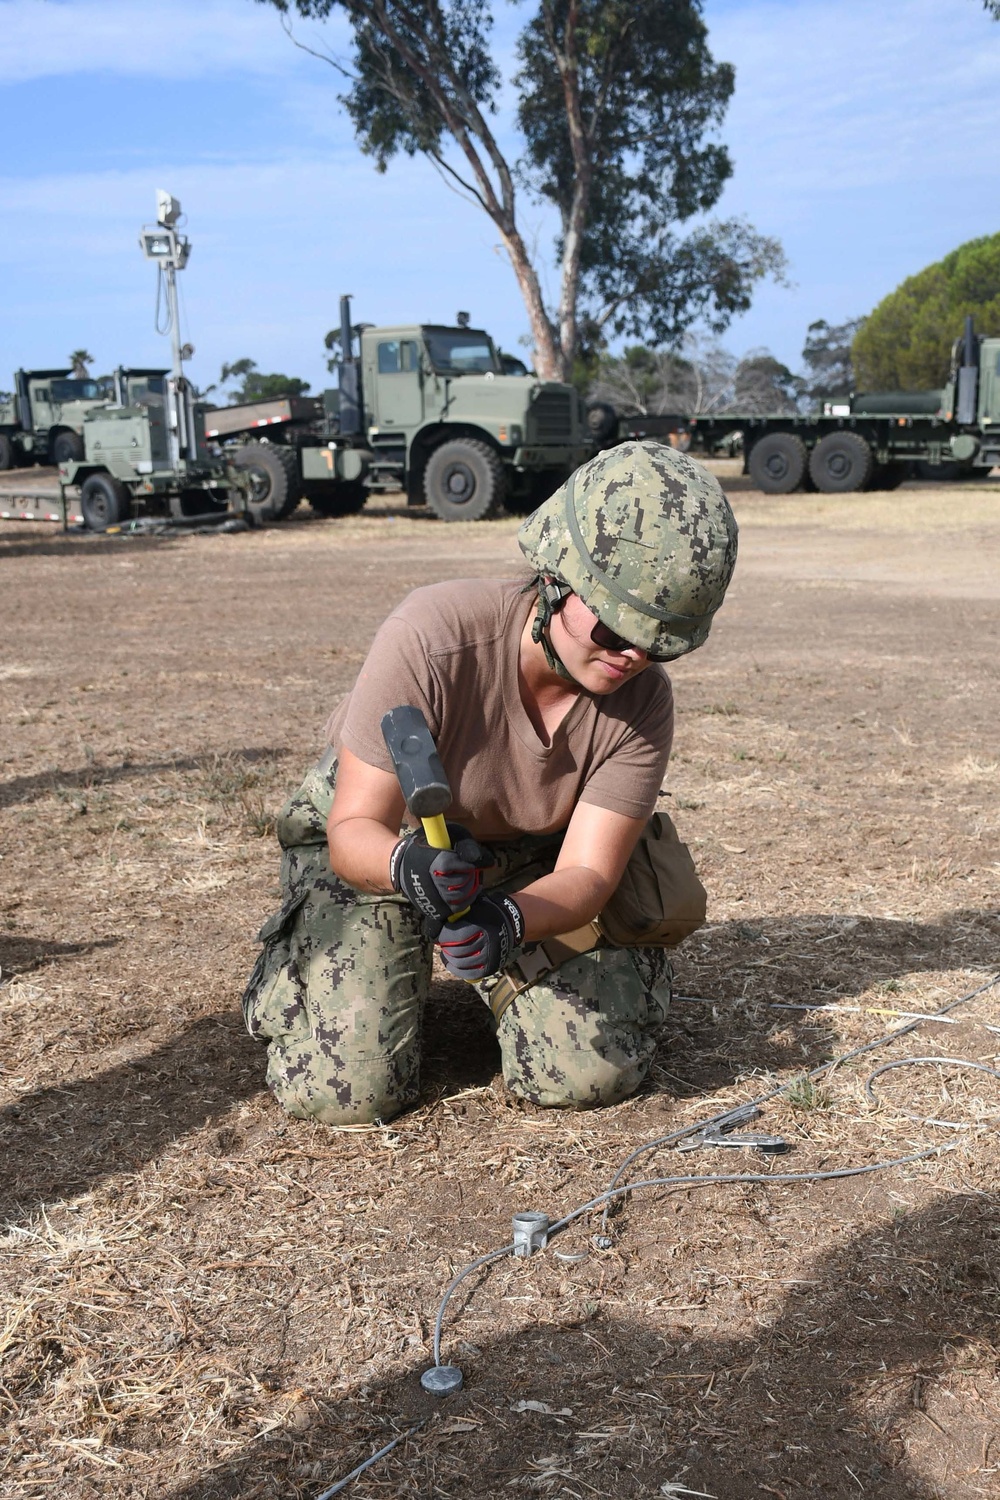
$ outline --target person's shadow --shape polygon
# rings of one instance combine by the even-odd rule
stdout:
[[[777,1311],[740,1317],[757,1331],[730,1338],[691,1324],[689,1288],[670,1285],[672,1237],[659,1240],[659,1310],[649,1319],[606,1311],[598,1295],[593,1316],[561,1324],[547,1303],[548,1325],[506,1300],[508,1333],[476,1348],[462,1341],[462,1297],[450,1304],[443,1354],[463,1367],[465,1387],[443,1401],[421,1391],[417,1377],[430,1358],[423,1350],[408,1375],[331,1400],[322,1389],[309,1389],[289,1422],[169,1495],[168,1500],[217,1500],[247,1494],[270,1497],[300,1492],[291,1476],[314,1475],[309,1493],[320,1493],[422,1416],[428,1425],[371,1470],[358,1493],[407,1494],[490,1500],[509,1492],[637,1497],[692,1493],[730,1500],[871,1495],[881,1500],[922,1500],[996,1493],[998,1428],[988,1397],[995,1388],[995,1348],[1000,1280],[1000,1203],[994,1196],[947,1194],[929,1207],[882,1222],[805,1267],[789,1263],[801,1278],[788,1283]],[[655,1249],[647,1241],[641,1264],[634,1260],[615,1299],[642,1303]],[[550,1259],[524,1268],[529,1283],[550,1292],[567,1272]],[[751,1274],[745,1279],[752,1308],[767,1277]],[[782,1277],[781,1258],[767,1248],[773,1278]],[[710,1202],[702,1197],[690,1212],[710,1215]],[[334,1334],[310,1324],[313,1343]],[[302,1371],[289,1367],[286,1380],[298,1386]],[[670,1317],[670,1297],[677,1297],[681,1314]],[[807,1211],[822,1208],[814,1189]],[[720,1317],[709,1300],[704,1318]]]

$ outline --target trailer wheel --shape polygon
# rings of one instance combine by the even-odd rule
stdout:
[[[298,473],[298,462],[294,450],[276,445],[251,442],[238,449],[231,460],[235,467],[247,473],[250,479],[250,492],[247,504],[253,519],[258,522],[273,522],[283,519],[295,509],[301,496],[302,488]]]
[[[91,530],[101,532],[127,518],[131,510],[131,497],[126,487],[109,474],[90,474],[83,484],[80,493],[80,506],[85,526]]]
[[[83,459],[85,450],[83,440],[79,434],[71,430],[64,430],[57,433],[51,443],[51,462],[56,465]]]
[[[7,434],[0,433],[0,471],[5,471],[13,468],[13,445],[10,438]]]
[[[477,521],[496,514],[504,502],[505,476],[500,456],[486,443],[472,438],[458,438],[444,443],[430,453],[424,474],[424,493],[428,504],[441,519],[449,521]]]
[[[336,480],[329,482],[306,482],[304,486],[305,497],[315,515],[322,517],[335,518],[358,513],[363,509],[368,493],[362,480]]]
[[[829,433],[817,443],[810,456],[809,472],[818,490],[825,493],[845,493],[863,490],[869,481],[874,465],[874,457],[868,442],[857,433],[844,431]]]
[[[756,442],[750,451],[747,467],[758,489],[770,494],[788,494],[800,487],[807,472],[808,456],[804,443],[794,433],[778,432],[765,435]]]

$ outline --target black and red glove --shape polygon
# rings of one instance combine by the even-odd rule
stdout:
[[[472,904],[481,889],[482,877],[481,871],[494,863],[492,856],[460,825],[448,822],[447,826],[453,847],[444,851],[429,845],[422,829],[407,835],[396,844],[390,857],[389,873],[392,887],[407,899],[425,918],[438,925],[458,911],[463,911]]]
[[[525,928],[523,913],[515,900],[508,895],[487,893],[478,896],[467,913],[443,926],[437,939],[445,966],[451,975],[464,980],[477,981],[507,967],[523,940]]]

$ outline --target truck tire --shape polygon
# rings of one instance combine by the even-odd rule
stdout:
[[[80,507],[85,526],[91,530],[101,532],[127,518],[131,510],[131,498],[128,490],[123,484],[107,473],[90,474],[83,484],[80,493]]]
[[[0,433],[0,471],[5,471],[11,469],[14,465],[14,452],[13,445],[9,436],[4,433]]]
[[[291,514],[298,504],[302,491],[297,458],[294,450],[276,445],[251,442],[240,447],[230,459],[234,466],[250,475],[251,485],[247,508],[256,522],[276,522]]]
[[[618,430],[618,415],[613,406],[606,402],[594,399],[586,404],[586,419],[589,436],[598,444],[602,444],[617,436]]]
[[[441,519],[449,521],[478,521],[494,515],[502,508],[505,489],[505,475],[499,455],[487,443],[471,438],[458,438],[446,442],[431,452],[424,473],[424,493],[427,503]]]
[[[767,494],[788,494],[800,487],[806,475],[808,466],[808,455],[804,442],[793,433],[777,432],[763,435],[751,448],[747,465],[751,477],[758,488]]]
[[[306,482],[303,487],[306,499],[315,515],[326,518],[336,518],[358,513],[363,509],[368,493],[362,480],[340,480],[328,482]]]
[[[50,447],[51,462],[56,465],[82,459],[84,455],[84,445],[82,437],[73,430],[64,430],[57,433],[51,442]]]
[[[863,490],[869,482],[874,465],[874,455],[868,442],[858,433],[844,431],[829,433],[818,442],[812,451],[809,462],[809,473],[818,490],[824,493],[845,493]]]

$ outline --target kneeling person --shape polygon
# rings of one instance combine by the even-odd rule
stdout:
[[[264,947],[243,999],[250,1033],[268,1042],[268,1084],[290,1114],[338,1125],[387,1120],[418,1098],[421,1024],[436,943],[448,972],[473,983],[494,1014],[507,1088],[539,1106],[584,1107],[616,1102],[633,1093],[648,1072],[670,996],[671,969],[662,946],[693,930],[704,913],[704,892],[667,819],[654,812],[674,732],[671,681],[661,665],[702,645],[732,576],[738,543],[735,520],[717,481],[690,458],[660,444],[631,442],[596,456],[523,523],[518,540],[534,571],[530,581],[460,580],[414,590],[381,626],[353,689],[326,725],[330,749],[279,817],[284,905],[260,932]],[[407,828],[403,797],[380,728],[384,713],[405,703],[421,709],[452,787],[451,851],[430,850],[420,830]],[[673,890],[653,889],[662,909],[648,930],[613,920],[638,848],[653,851],[653,885],[666,848]]]

